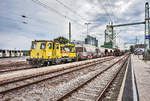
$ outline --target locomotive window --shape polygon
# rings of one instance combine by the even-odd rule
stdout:
[[[34,43],[33,42],[32,49],[35,49],[37,45],[38,44]]]
[[[45,49],[46,47],[46,43],[41,43],[40,49]]]
[[[52,44],[50,42],[48,47],[49,47],[50,50],[52,48]]]
[[[59,45],[57,43],[56,48],[57,49],[59,49]]]
[[[64,47],[65,51],[69,52],[69,48],[68,47]]]
[[[70,52],[72,52],[72,47],[68,47]]]
[[[86,52],[86,48],[84,47],[85,48],[81,47],[76,47],[76,52]]]
[[[65,48],[63,47],[61,47],[61,51],[65,51]]]
[[[71,52],[75,52],[74,48],[71,46],[69,46],[70,53]]]

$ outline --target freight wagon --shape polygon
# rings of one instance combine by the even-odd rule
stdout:
[[[102,56],[102,52],[101,52],[99,47],[94,46],[86,44],[79,44],[75,45],[75,46],[78,57],[79,60],[84,60],[88,59],[97,58]]]

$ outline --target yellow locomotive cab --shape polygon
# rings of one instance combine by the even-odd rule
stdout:
[[[65,47],[65,44],[61,44],[61,50],[62,58],[68,58],[69,56],[69,54]]]
[[[32,43],[30,53],[30,59],[28,59],[28,60],[31,65],[36,65],[34,66],[38,67],[42,65],[46,65],[53,61],[53,56],[54,58],[53,53],[53,42],[52,41],[42,40],[34,40],[36,41],[32,41]]]
[[[45,59],[49,59],[53,58],[52,49],[53,51],[53,43],[50,41],[32,41],[32,45],[30,53],[30,58]]]
[[[75,50],[75,45],[73,44],[65,44],[65,48],[69,49],[67,50],[68,54],[68,57],[70,61],[75,61],[77,56]]]
[[[76,58],[77,54],[76,56],[75,47],[75,45],[73,44],[67,44],[67,46],[69,49],[70,50],[69,55],[70,58]]]

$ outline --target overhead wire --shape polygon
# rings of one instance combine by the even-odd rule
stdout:
[[[102,7],[104,11],[110,20],[111,23],[112,21],[112,19],[106,8],[104,6],[101,0],[98,0],[98,1]]]
[[[77,22],[79,21],[72,19],[72,18],[61,13],[55,9],[45,4],[38,0],[32,0],[33,2],[45,8],[46,9],[56,13],[61,16],[72,21],[73,22],[83,27],[86,27],[81,24]]]
[[[114,13],[112,5],[110,1],[111,0],[107,0],[110,10],[112,13],[114,20],[115,23],[117,20],[117,18]]]
[[[7,19],[7,21],[10,20],[16,22],[22,22],[22,21],[17,19],[13,19],[9,17],[0,16],[0,18]]]
[[[67,9],[78,16],[83,20],[85,21],[89,21],[87,19],[83,17],[70,7],[66,5],[62,2],[58,0],[54,0],[56,1]]]
[[[106,15],[107,16],[109,21],[112,22],[113,22],[111,16],[107,10],[104,6],[103,3],[102,4],[100,0],[98,0],[98,1],[103,9]],[[97,22],[92,22],[92,24],[99,25],[97,24],[102,24]],[[97,6],[96,3],[95,5]]]
[[[64,6],[66,9],[70,10],[70,11],[78,16],[83,20],[87,22],[92,21],[94,20],[89,20],[83,17],[78,13],[71,8],[66,5],[62,2],[58,0],[54,0],[56,1],[60,4]],[[93,23],[92,22],[92,24],[93,24]],[[96,24],[96,23],[95,22],[95,24]]]
[[[10,17],[0,16],[0,18],[5,19],[6,19],[7,22],[14,23],[18,24],[18,23],[28,27],[32,26],[33,28],[33,26],[36,27],[40,27],[44,25],[43,23],[39,23],[35,24],[36,23],[31,23],[31,21],[35,21],[36,20],[30,17],[29,16],[25,18],[15,19],[11,17],[10,19]],[[17,15],[16,13],[16,17],[22,17],[22,15]],[[46,29],[45,28],[47,29],[47,25],[46,27],[42,27],[42,29]],[[50,24],[48,21],[47,24]],[[5,21],[4,19],[3,21]],[[38,22],[37,20],[36,22]],[[0,22],[1,22],[1,21],[0,20]],[[29,25],[31,26],[28,26]]]

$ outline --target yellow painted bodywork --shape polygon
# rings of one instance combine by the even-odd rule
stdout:
[[[42,40],[34,40],[36,41],[32,41],[32,44],[30,52],[30,58],[32,59],[36,58],[34,59],[54,59],[69,58],[76,58],[77,56],[75,50],[75,45],[73,44],[61,44],[57,42]],[[63,48],[67,48],[68,49],[67,51]]]
[[[56,42],[55,44],[54,42],[55,47],[53,51],[53,58],[62,58],[61,49],[61,48],[60,44]]]
[[[73,44],[66,44],[66,46],[71,48],[71,49],[68,54],[69,58],[76,58],[77,56],[75,50],[75,45]]]
[[[63,59],[64,57],[68,58],[69,56],[68,52],[64,49],[65,45],[66,44],[61,44],[61,52]]]
[[[56,57],[53,51],[56,49],[53,50],[53,42],[51,41],[32,41],[32,45],[30,52],[30,58],[33,59],[31,58],[44,59],[51,59]],[[45,43],[43,44],[45,44],[45,48],[43,49],[41,49],[41,44]],[[33,48],[34,46],[33,45],[36,44],[35,48]],[[49,47],[50,45],[51,43],[51,47]]]

